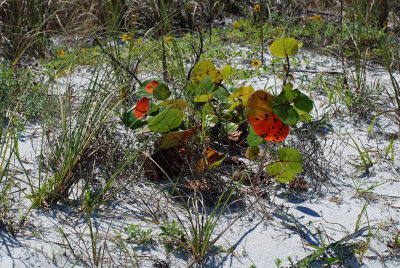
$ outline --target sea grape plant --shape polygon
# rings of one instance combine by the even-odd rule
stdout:
[[[290,126],[294,126],[300,121],[304,121],[310,118],[309,114],[313,107],[312,101],[291,84],[289,57],[295,55],[299,48],[298,42],[292,38],[282,38],[274,42],[270,47],[271,52],[274,56],[286,59],[286,76],[282,76],[283,81],[281,92],[275,96],[269,92],[262,90],[255,90],[250,86],[243,86],[231,89],[226,88],[222,83],[235,72],[228,64],[219,71],[211,61],[199,61],[193,68],[191,77],[189,82],[182,92],[171,91],[166,83],[158,79],[151,79],[144,82],[136,94],[141,98],[136,105],[124,113],[123,122],[133,130],[147,126],[150,131],[163,134],[159,146],[159,150],[167,150],[178,147],[194,136],[200,137],[201,145],[207,140],[212,140],[209,130],[214,127],[222,128],[228,135],[239,127],[244,125],[246,118],[250,125],[247,140],[250,147],[246,155],[254,159],[258,151],[256,147],[262,143],[283,141],[288,135]],[[293,179],[294,175],[302,171],[302,158],[299,152],[290,148],[282,148],[277,153],[278,159],[267,166],[268,173],[277,180],[281,182],[287,182]],[[213,167],[221,163],[227,154],[216,154],[213,149],[207,148],[204,153],[205,157],[197,163],[204,168],[204,166]],[[216,155],[220,156],[218,159],[212,158]]]
[[[254,151],[253,147],[260,145],[261,143],[282,141],[288,137],[290,126],[294,126],[300,121],[306,121],[310,120],[310,113],[313,107],[313,103],[308,96],[298,90],[293,88],[291,81],[292,77],[290,71],[290,62],[289,57],[293,56],[297,53],[300,46],[296,40],[292,38],[282,38],[273,42],[269,48],[273,56],[286,59],[285,76],[280,76],[283,80],[280,93],[275,96],[266,91],[260,90],[256,91],[249,97],[245,111],[245,115],[248,121],[251,125],[247,141],[250,146],[248,152]],[[301,155],[297,150],[290,148],[280,148],[277,153],[278,159],[267,166],[268,173],[278,181],[283,183],[293,180],[295,175],[302,172],[302,159]]]
[[[202,137],[202,142],[206,141],[205,133],[212,127],[219,123],[221,127],[231,132],[239,125],[239,121],[232,120],[233,109],[224,111],[224,108],[230,101],[233,105],[234,101],[229,99],[230,94],[228,90],[222,85],[222,81],[233,74],[233,68],[228,65],[218,71],[212,62],[208,61],[200,61],[193,68],[192,75],[189,82],[183,93],[171,91],[166,83],[157,79],[152,79],[145,81],[136,94],[141,98],[136,105],[124,113],[123,118],[123,122],[132,129],[137,129],[146,126],[151,131],[157,133],[161,133],[163,136],[159,145],[159,150],[167,150],[181,146],[183,143],[196,134]],[[226,154],[220,155],[210,148],[207,148],[204,153],[205,157],[206,165],[201,160],[198,162],[199,166],[204,166],[213,167],[221,163]],[[219,155],[217,160],[214,156]]]

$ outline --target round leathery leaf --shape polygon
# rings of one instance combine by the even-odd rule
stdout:
[[[260,138],[254,130],[252,126],[250,125],[249,129],[249,133],[247,137],[247,142],[249,146],[257,146],[263,143],[264,141],[261,137]]]
[[[279,161],[277,161],[267,166],[268,173],[278,181],[282,183],[288,182],[294,179],[295,175],[302,172],[303,169],[302,158],[301,154],[296,150],[292,148],[281,148],[278,152]]]
[[[123,114],[122,122],[128,127],[134,130],[139,128],[146,124],[147,122],[146,120],[142,119],[138,119],[134,114],[134,109],[130,109]]]
[[[150,100],[146,97],[144,97],[139,100],[134,109],[134,114],[136,118],[141,118],[146,116],[148,111],[149,111],[150,107]]]
[[[158,100],[165,101],[171,94],[170,90],[169,90],[167,85],[163,84],[159,84],[154,88],[153,93],[153,95],[156,100]]]
[[[146,92],[152,94],[154,90],[159,84],[159,82],[155,80],[152,81],[146,84],[145,89]]]
[[[257,90],[249,97],[245,111],[245,115],[249,122],[252,123],[252,121],[250,120],[262,119],[266,116],[265,115],[273,112],[271,105],[274,99],[273,95],[265,91],[261,90]]]
[[[194,133],[194,129],[191,129],[187,130],[171,132],[167,133],[161,140],[159,148],[160,150],[164,150],[172,148],[182,144],[183,143],[189,139]]]
[[[284,58],[288,56],[292,56],[296,54],[299,48],[297,40],[293,38],[282,38],[273,42],[270,47],[270,50],[273,56]]]
[[[249,121],[257,135],[267,141],[271,141],[278,142],[283,140],[288,136],[289,132],[289,126],[281,122],[281,121],[275,114],[271,113],[272,114],[266,114],[263,119],[255,119],[252,124],[249,119]]]
[[[217,84],[221,83],[223,79],[223,77],[221,73],[217,70],[212,62],[208,61],[199,61],[194,67],[193,69],[192,76],[191,80],[196,84],[200,83],[206,76],[208,76]]]
[[[173,109],[167,109],[151,118],[148,123],[148,125],[149,129],[155,132],[160,133],[168,132],[179,127],[183,120],[183,113],[181,110]]]
[[[257,156],[259,154],[260,150],[258,146],[250,146],[246,151],[245,155],[247,159],[252,160],[254,160]]]

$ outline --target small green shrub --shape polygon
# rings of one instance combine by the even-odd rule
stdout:
[[[151,234],[151,229],[149,229],[145,230],[141,228],[140,224],[132,224],[128,227],[124,228],[124,231],[128,236],[127,240],[130,241],[134,241],[134,242],[139,244],[140,245],[147,245],[153,243],[153,240]]]

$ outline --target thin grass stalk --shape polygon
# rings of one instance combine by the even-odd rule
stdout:
[[[264,66],[264,58],[263,53],[264,49],[264,45],[263,28],[264,24],[263,17],[263,5],[260,4],[260,34],[261,50],[261,65]]]

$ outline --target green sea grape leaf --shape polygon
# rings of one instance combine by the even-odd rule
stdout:
[[[134,114],[134,109],[129,109],[131,110],[126,111],[123,115],[122,121],[125,125],[133,130],[137,129],[141,127],[147,123],[147,122],[145,119],[141,118],[138,119]]]
[[[249,86],[245,86],[237,88],[228,98],[230,101],[234,101],[237,99],[243,102],[244,107],[247,103],[248,98],[251,96],[254,91],[255,91],[253,87]]]
[[[188,103],[182,100],[178,99],[172,99],[164,101],[161,103],[152,108],[150,108],[149,114],[153,114],[157,112],[161,107],[168,107],[174,109],[180,110],[184,110],[187,107]]]
[[[310,113],[313,108],[313,103],[308,96],[302,93],[299,93],[299,94],[294,101],[294,106],[299,110],[303,111],[307,113]]]
[[[288,125],[296,125],[299,120],[299,115],[297,111],[291,105],[287,104],[280,104],[282,105],[272,103],[271,105],[274,113],[275,113],[282,122]]]
[[[217,70],[212,62],[208,61],[198,61],[193,68],[191,79],[194,84],[196,85],[201,82],[204,78],[208,76],[217,84],[221,83],[223,79],[223,77],[221,73]]]
[[[257,156],[259,154],[260,150],[258,146],[250,146],[246,151],[245,155],[247,159],[252,160],[254,160]]]
[[[204,95],[199,95],[194,98],[194,102],[210,102],[214,94],[218,92],[216,91],[210,94]]]
[[[281,148],[278,152],[279,161],[273,163],[267,166],[267,170],[270,175],[279,182],[284,183],[288,182],[294,179],[295,175],[302,172],[303,169],[302,158],[301,154],[296,150],[292,148]]]
[[[299,48],[297,40],[293,38],[282,38],[273,42],[270,47],[270,50],[273,56],[279,57],[282,58],[286,58],[287,56],[291,56],[295,55],[298,51]]]
[[[297,91],[293,90],[291,84],[286,84],[285,89],[285,95],[286,99],[290,102],[292,102],[298,97],[299,93]]]
[[[263,139],[259,136],[257,134],[254,130],[252,126],[250,124],[249,129],[249,133],[247,137],[247,142],[249,146],[257,146],[265,142],[264,139]]]
[[[201,80],[199,84],[196,88],[195,91],[195,95],[203,95],[210,94],[214,91],[215,85],[214,81],[208,76],[206,76]]]
[[[234,69],[229,65],[227,65],[223,67],[220,71],[221,75],[222,75],[223,79],[225,79],[233,75],[234,73]]]
[[[171,131],[176,128],[178,128],[181,124],[183,120],[183,113],[181,110],[175,109],[167,109],[156,115],[148,121],[148,126],[151,131],[158,133],[162,133]]]
[[[159,84],[154,88],[153,95],[156,100],[158,100],[165,101],[171,94],[170,90],[169,90],[167,85],[163,84]]]

